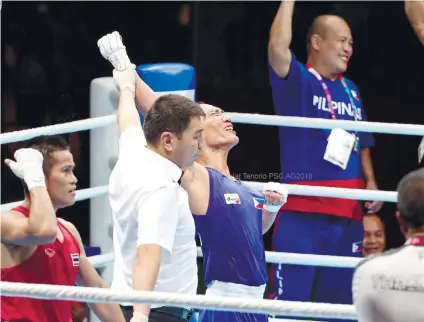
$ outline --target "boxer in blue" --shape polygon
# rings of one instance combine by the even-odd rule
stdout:
[[[194,166],[185,170],[181,184],[188,193],[191,210],[195,218],[197,232],[200,237],[204,260],[205,280],[207,287],[206,295],[255,298],[262,300],[268,278],[266,268],[265,253],[262,235],[271,227],[280,208],[286,202],[288,193],[281,184],[271,182],[266,184],[261,192],[254,191],[231,175],[227,162],[228,153],[239,141],[230,119],[226,117],[221,109],[208,104],[201,104],[206,114],[203,130],[204,142],[198,159]],[[204,322],[256,322],[268,321],[268,315],[259,314],[205,310],[200,313],[199,321]],[[150,87],[140,78],[137,78],[136,100],[140,113],[145,114],[149,109],[157,97]],[[156,64],[152,66],[147,66],[150,81],[157,85],[157,78],[163,79],[161,83],[171,83],[176,70],[167,70],[169,65]],[[105,57],[116,67],[132,66],[122,49],[118,48],[114,58]],[[124,57],[122,62],[117,61],[115,57]]]
[[[262,193],[253,191],[242,182],[232,177],[227,164],[228,153],[239,142],[230,120],[224,116],[222,110],[210,105],[202,104],[206,116],[204,124],[204,144],[198,159],[194,166],[185,172],[182,183],[189,194],[190,206],[195,217],[197,232],[200,238],[204,259],[205,280],[207,287],[206,295],[255,298],[262,299],[268,279],[262,234],[266,232],[273,224],[276,214],[286,200],[287,194],[282,185],[275,183],[266,184]],[[200,313],[199,320],[203,322],[222,322],[239,321],[243,322],[268,321],[267,315],[259,314],[205,310]]]

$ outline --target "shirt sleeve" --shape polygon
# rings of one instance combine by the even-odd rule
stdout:
[[[376,320],[373,316],[373,312],[375,312],[373,309],[373,285],[366,264],[359,266],[355,271],[352,282],[352,287],[353,303],[355,307],[357,315],[357,320],[361,322],[375,322]]]
[[[144,198],[139,201],[137,211],[138,225],[137,246],[148,244],[153,244],[158,245],[162,248],[165,262],[167,262],[172,254],[173,245],[178,223],[178,197],[180,188],[177,184],[159,188],[151,192]]]
[[[306,66],[297,60],[295,55],[291,50],[291,61],[288,75],[284,79],[278,76],[272,67],[270,63],[268,63],[269,67],[270,84],[272,89],[275,111],[277,115],[290,116],[305,116],[301,106],[305,104],[301,104],[302,100],[303,100],[308,88],[308,83],[310,79],[310,73],[307,71]]]
[[[301,80],[301,72],[299,64],[294,53],[290,49],[291,55],[291,60],[288,75],[284,78],[280,78],[276,73],[272,67],[270,63],[269,64],[270,82],[272,87],[280,86],[289,86],[298,82]]]
[[[138,126],[131,126],[121,133],[119,140],[119,156],[126,155],[132,155],[136,151],[143,149],[146,145],[146,139],[142,127]]]

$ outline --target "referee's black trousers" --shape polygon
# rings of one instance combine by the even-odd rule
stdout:
[[[183,321],[179,318],[175,316],[165,313],[157,311],[153,308],[150,312],[149,317],[149,322],[181,322]],[[131,319],[133,315],[133,306],[121,306],[122,311],[124,315],[125,319],[126,322],[130,322]]]

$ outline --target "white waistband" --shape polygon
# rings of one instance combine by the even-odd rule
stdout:
[[[250,286],[239,284],[224,282],[217,281],[213,281],[209,286],[206,291],[206,295],[220,296],[237,297],[254,298],[259,299],[263,299],[264,294],[266,285],[256,286]]]

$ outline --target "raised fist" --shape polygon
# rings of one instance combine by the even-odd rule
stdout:
[[[45,176],[43,170],[43,155],[37,150],[30,148],[23,149],[19,149],[14,153],[15,161],[8,159],[5,160],[5,162],[16,176],[24,180],[27,185],[29,190],[35,187],[39,187],[40,186],[45,187]]]
[[[264,193],[265,199],[264,209],[269,211],[273,213],[278,212],[281,207],[287,202],[287,198],[289,194],[286,188],[282,184],[274,182],[268,182],[264,187],[262,192]]]
[[[126,51],[126,47],[123,44],[121,35],[116,31],[106,35],[99,39],[97,44],[102,55],[102,56],[110,62],[116,70],[121,71],[131,67],[132,65]]]

